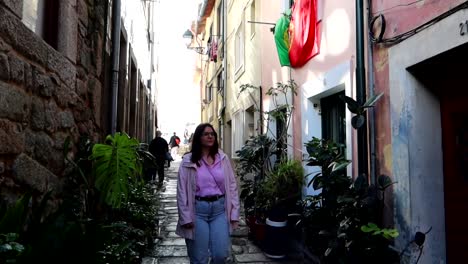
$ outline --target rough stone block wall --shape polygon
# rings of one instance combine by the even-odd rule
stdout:
[[[66,13],[59,15],[59,36],[58,51],[51,47],[22,23],[22,1],[14,0],[0,0],[0,194],[1,202],[16,200],[19,194],[29,190],[39,195],[53,188],[55,194],[59,194],[63,184],[65,167],[63,148],[66,137],[71,137],[72,142],[78,142],[81,135],[89,135],[92,140],[97,141],[104,136],[101,113],[103,82],[104,19],[107,2],[103,0],[97,1],[75,0],[67,2],[66,6],[59,10]],[[61,23],[66,25],[65,29],[60,27]]]

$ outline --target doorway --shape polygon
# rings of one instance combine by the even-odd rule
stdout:
[[[443,98],[441,102],[441,110],[443,134],[444,170],[444,187],[446,222],[447,252],[447,263],[453,263],[457,260],[468,258],[467,244],[468,230],[468,131],[468,96],[465,95],[460,97]]]
[[[436,95],[440,103],[440,112],[442,137],[443,169],[445,219],[446,255],[447,263],[455,263],[458,259],[468,259],[468,253],[466,249],[468,233],[468,210],[468,84],[465,71],[468,67],[468,61],[464,59],[468,57],[468,43],[455,48],[422,62],[415,66],[407,69],[428,89]]]

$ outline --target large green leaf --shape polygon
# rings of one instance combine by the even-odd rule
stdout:
[[[94,166],[96,178],[95,184],[97,189],[101,191],[105,202],[115,208],[120,208],[121,204],[127,200],[129,189],[129,180],[136,181],[138,175],[141,171],[141,161],[138,159],[137,150],[139,143],[136,139],[130,138],[127,134],[116,133],[114,137],[110,135],[105,139],[108,144],[94,144],[93,151],[91,158],[94,162]]]
[[[358,129],[364,125],[365,121],[365,117],[362,115],[356,115],[352,117],[351,121],[353,128]]]
[[[29,205],[31,198],[31,193],[26,193],[19,199],[18,199],[14,205],[8,208],[3,216],[1,216],[0,223],[0,233],[19,233],[24,226],[26,217],[29,209]]]
[[[369,186],[367,179],[365,176],[365,174],[361,174],[355,179],[354,183],[354,187],[358,192],[366,190]]]
[[[396,183],[395,181],[394,183],[388,175],[380,175],[377,180],[378,186],[380,190],[384,190],[390,186]]]
[[[383,97],[383,93],[382,93],[375,95],[371,97],[364,103],[363,107],[366,108],[374,106],[375,103],[379,100],[382,95]]]
[[[347,105],[347,109],[348,107],[349,111],[355,114],[358,114],[360,110],[361,107],[358,102],[353,99],[350,97],[344,95],[340,95],[340,97]]]

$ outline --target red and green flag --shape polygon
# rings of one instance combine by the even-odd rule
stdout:
[[[289,10],[280,17],[276,23],[274,32],[274,36],[281,67],[282,66],[290,66],[289,53],[289,49],[290,45],[288,27],[289,29],[290,21],[291,10]]]
[[[291,10],[282,16],[277,22],[275,26],[275,40],[276,44],[281,66],[290,66],[293,68],[298,68],[303,66],[308,61],[319,53],[320,45],[320,21],[318,15],[317,0],[296,0]],[[286,56],[286,50],[287,52],[287,59]]]

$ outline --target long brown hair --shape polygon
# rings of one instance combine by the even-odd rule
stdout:
[[[209,152],[209,156],[211,156],[215,160],[215,156],[218,152],[219,145],[218,143],[217,134],[214,128],[211,124],[207,123],[203,123],[199,125],[198,125],[193,135],[192,147],[190,152],[192,153],[191,160],[191,162],[196,163],[199,168],[200,164],[199,161],[201,160],[202,156],[202,146],[201,139],[203,135],[204,131],[206,127],[210,127],[213,130],[214,134],[214,139],[215,137],[214,143]]]

